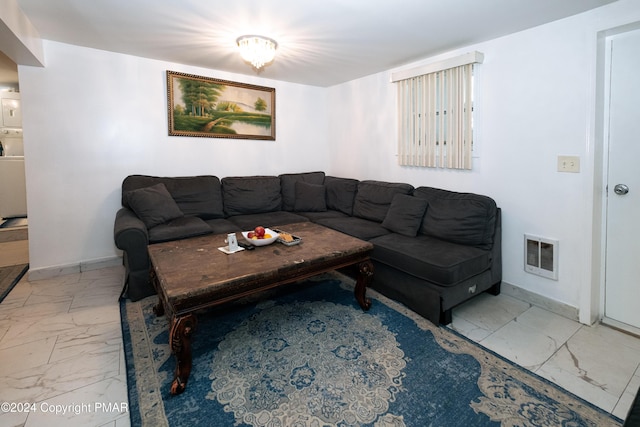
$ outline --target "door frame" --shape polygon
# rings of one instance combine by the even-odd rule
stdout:
[[[589,320],[591,324],[599,321],[609,326],[640,336],[640,330],[605,316],[607,233],[607,209],[609,162],[609,140],[608,136],[609,128],[609,90],[611,55],[611,42],[616,36],[633,31],[640,30],[640,21],[597,32],[596,87],[595,112],[596,111],[594,149],[594,176],[593,237],[591,276],[591,287]]]

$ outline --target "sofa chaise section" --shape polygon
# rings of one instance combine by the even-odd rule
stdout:
[[[384,293],[393,294],[394,298],[408,305],[415,311],[436,323],[447,324],[451,322],[451,309],[475,295],[485,291],[495,294],[499,294],[502,274],[501,253],[501,211],[491,198],[476,194],[455,192],[428,187],[419,187],[414,190],[413,196],[426,201],[427,207],[414,239],[401,235],[383,236],[372,240],[375,248],[372,257],[378,262],[373,286]],[[435,292],[439,301],[438,311],[434,311],[432,297]],[[390,275],[396,279],[391,284]]]

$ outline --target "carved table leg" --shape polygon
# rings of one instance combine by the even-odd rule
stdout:
[[[171,386],[171,394],[176,395],[181,393],[185,390],[192,366],[191,341],[191,337],[196,325],[196,317],[192,313],[184,316],[173,318],[172,321],[169,339],[171,349],[176,358],[176,368],[174,374],[174,379]]]
[[[159,298],[157,304],[153,306],[153,311],[155,315],[159,317],[163,315],[164,315],[165,312],[163,303],[162,302],[161,298]]]
[[[156,316],[160,317],[165,314],[164,306],[162,302],[158,280],[155,270],[152,265],[149,270],[149,278],[150,282],[158,292],[158,303],[153,307],[153,311]]]
[[[372,262],[369,260],[361,262],[358,266],[358,270],[359,269],[355,288],[354,293],[357,301],[363,310],[367,311],[370,307],[371,303],[370,299],[366,297],[366,289],[370,284],[372,280],[374,268]]]

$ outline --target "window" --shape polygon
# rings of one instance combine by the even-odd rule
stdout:
[[[483,54],[475,52],[444,62],[394,74],[392,80],[397,84],[398,92],[399,133],[398,156],[400,165],[462,169],[472,169],[473,121],[473,77],[474,63],[482,62]]]

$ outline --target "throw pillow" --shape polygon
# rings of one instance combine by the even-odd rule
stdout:
[[[282,201],[282,210],[287,211],[293,211],[295,206],[295,184],[297,181],[301,181],[312,184],[321,185],[324,183],[325,176],[324,172],[317,172],[297,173],[283,174],[279,175],[281,187]]]
[[[161,183],[149,187],[141,188],[127,192],[126,196],[128,204],[140,219],[144,222],[145,226],[149,229],[177,218],[183,217],[184,215],[168,191],[165,185]]]
[[[295,194],[294,211],[301,212],[323,212],[327,210],[325,194],[325,186],[323,185],[312,184],[301,181],[297,181],[295,184]]]
[[[398,194],[394,197],[382,224],[382,226],[394,232],[410,237],[415,237],[419,230],[428,205],[428,201],[424,199],[408,195]]]

